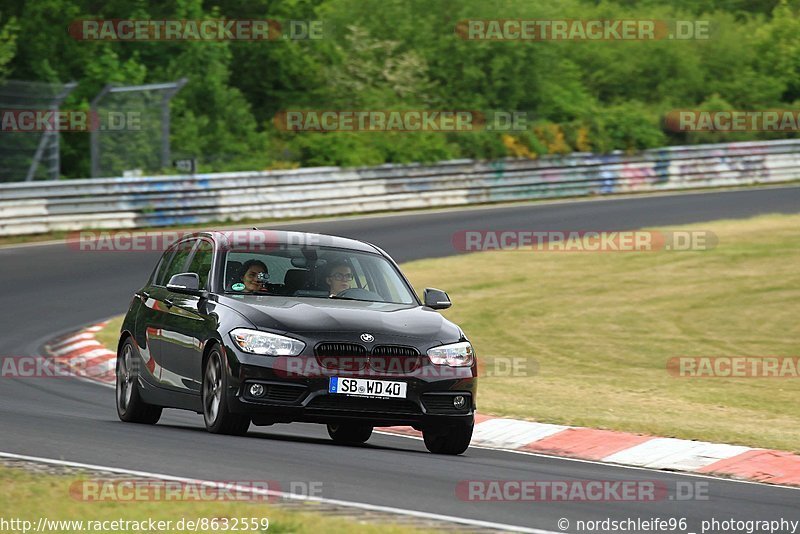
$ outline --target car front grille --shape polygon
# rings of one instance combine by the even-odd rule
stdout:
[[[373,348],[369,360],[370,368],[374,371],[384,374],[405,374],[410,373],[418,369],[422,364],[419,352],[416,348],[407,346],[383,345],[378,345]]]
[[[341,343],[326,342],[318,344],[315,348],[315,354],[317,361],[324,369],[344,371],[357,371],[365,369],[367,365],[368,356],[366,348],[361,345],[353,343]]]
[[[335,371],[358,371],[365,370],[368,365],[371,370],[380,374],[405,374],[413,372],[421,367],[422,363],[419,351],[415,347],[396,345],[375,345],[370,352],[364,346],[354,343],[324,342],[315,346],[315,354],[317,361],[322,368]]]
[[[411,401],[403,399],[376,399],[353,397],[335,394],[316,396],[307,406],[308,409],[347,411],[375,414],[385,413],[392,414],[417,414],[421,413],[419,405]]]

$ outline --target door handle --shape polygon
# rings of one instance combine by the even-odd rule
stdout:
[[[168,298],[164,300],[164,301],[168,308],[171,308],[174,304],[172,299]]]

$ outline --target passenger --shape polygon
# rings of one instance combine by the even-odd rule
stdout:
[[[354,278],[350,265],[342,260],[334,263],[328,267],[326,279],[326,284],[329,286],[330,296],[335,296],[346,290],[351,288],[351,283]]]
[[[259,260],[252,259],[247,261],[242,265],[241,271],[241,281],[244,286],[244,291],[250,292],[263,291],[267,291],[268,270],[266,264]]]

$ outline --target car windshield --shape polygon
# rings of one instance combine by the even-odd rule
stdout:
[[[224,276],[225,291],[231,293],[288,296],[299,298],[328,298],[402,304],[417,304],[413,294],[393,264],[380,255],[339,248],[316,246],[312,247],[287,244],[276,246],[264,251],[232,250],[226,252]]]

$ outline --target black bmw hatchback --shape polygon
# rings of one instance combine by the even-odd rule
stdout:
[[[187,409],[202,414],[209,432],[243,436],[251,425],[297,422],[325,423],[332,440],[344,443],[367,442],[374,427],[409,425],[422,432],[427,449],[434,453],[462,454],[468,447],[473,431],[477,383],[477,363],[473,348],[460,328],[434,311],[451,306],[446,292],[426,288],[422,303],[396,264],[385,252],[372,244],[335,236],[290,232],[251,230],[224,232],[200,232],[183,237],[166,250],[144,287],[136,292],[122,326],[118,348],[116,394],[118,416],[125,422],[155,424],[165,408]]]

